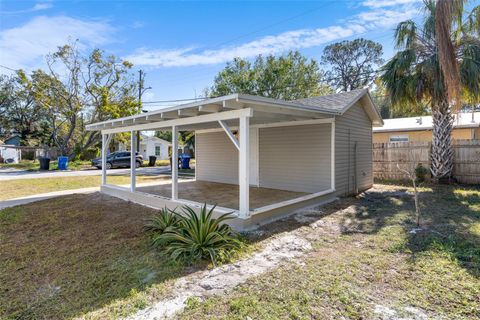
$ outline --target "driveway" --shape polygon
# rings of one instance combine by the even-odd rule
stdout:
[[[54,170],[56,171],[32,171],[22,170],[7,168],[0,168],[0,181],[12,180],[21,179],[44,178],[66,177],[79,176],[97,176],[101,175],[101,170],[92,169],[92,170],[64,171]],[[167,174],[170,170],[169,166],[162,166],[160,167],[143,167],[136,169],[137,175],[149,175],[153,176],[161,174]],[[115,169],[107,170],[107,175],[129,175],[131,169],[128,168],[124,169]]]

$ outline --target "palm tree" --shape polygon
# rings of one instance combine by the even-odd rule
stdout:
[[[452,63],[447,59],[454,59],[453,66],[457,66],[459,78],[458,83],[458,92],[480,100],[480,42],[477,29],[472,21],[479,21],[479,5],[473,10],[464,23],[451,23],[452,28],[448,30],[452,48],[454,55],[439,55],[439,40],[436,31],[436,10],[437,0],[425,0],[425,17],[423,23],[419,25],[411,20],[401,22],[397,27],[395,33],[396,48],[399,50],[394,56],[382,69],[381,80],[386,87],[392,103],[398,106],[425,102],[429,104],[433,117],[433,134],[431,158],[431,171],[434,179],[448,178],[452,176],[454,155],[451,138],[454,118],[452,114],[454,105],[459,105],[459,99],[455,100],[456,96],[451,94],[445,83],[444,68],[439,61]],[[454,88],[451,92],[456,92]]]

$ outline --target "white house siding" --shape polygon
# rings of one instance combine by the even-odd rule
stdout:
[[[335,129],[336,133],[335,137],[336,145],[335,144],[336,185],[337,195],[343,196],[354,193],[355,189],[355,161],[354,147],[357,142],[357,154],[356,158],[357,170],[357,186],[359,191],[370,188],[373,184],[372,145],[372,123],[361,105],[358,103],[348,110],[344,115],[336,117],[336,122]]]
[[[238,151],[224,131],[219,131],[217,132],[209,132],[201,133],[197,132],[196,137],[196,180],[224,183],[238,184]]]
[[[270,188],[302,192],[319,192],[330,188],[331,164],[331,124],[317,124],[311,125],[265,128],[260,128],[259,135],[259,164],[260,186]]]
[[[141,147],[142,149],[142,154],[146,160],[150,156],[156,156],[157,158],[162,160],[169,159],[168,150],[168,145],[164,143],[158,142],[154,140],[148,140],[147,144],[146,145],[142,144]],[[155,155],[155,150],[156,146],[160,146],[160,155]],[[145,150],[147,152],[143,152]]]

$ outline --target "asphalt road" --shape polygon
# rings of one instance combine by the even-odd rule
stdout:
[[[51,171],[31,171],[14,169],[8,168],[9,169],[0,168],[0,181],[14,180],[19,179],[46,178],[64,177],[85,176],[97,176],[101,175],[101,170],[91,169],[93,170],[61,171],[57,170]],[[147,175],[152,176],[164,174],[170,171],[169,166],[162,166],[160,167],[143,167],[136,169],[137,175]],[[128,168],[124,169],[113,169],[107,170],[107,175],[129,175],[131,169]]]

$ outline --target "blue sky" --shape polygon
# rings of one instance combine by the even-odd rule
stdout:
[[[141,68],[147,73],[146,84],[153,88],[144,95],[144,101],[190,98],[201,95],[204,88],[212,84],[215,74],[224,67],[226,62],[237,56],[250,59],[259,54],[281,54],[289,50],[299,50],[308,57],[319,59],[325,46],[337,41],[362,37],[380,42],[384,46],[385,60],[393,54],[392,40],[394,28],[399,21],[421,17],[420,2],[416,0],[379,0],[264,1],[225,1],[221,2],[193,1],[170,2],[156,1],[16,1],[1,0],[0,5],[0,64],[14,69],[21,68],[29,70],[43,66],[44,55],[72,39],[78,39],[85,50],[97,47],[135,63],[135,71]],[[8,69],[0,68],[0,73],[8,73]],[[154,109],[162,104],[150,105]]]

